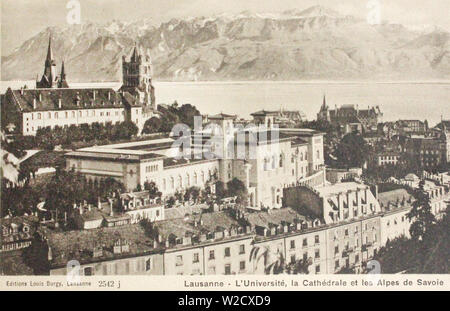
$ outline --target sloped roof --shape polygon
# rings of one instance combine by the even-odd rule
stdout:
[[[408,181],[415,181],[419,180],[419,177],[416,175],[412,173],[411,173],[407,175],[406,175],[404,179]]]
[[[47,234],[48,242],[52,252],[53,259],[50,263],[54,266],[65,266],[68,261],[73,259],[78,260],[81,264],[98,260],[106,260],[124,256],[137,256],[149,252],[153,250],[153,240],[147,236],[141,225],[138,224],[116,227],[105,228],[105,227],[89,230],[80,230],[65,232],[50,232]],[[129,243],[129,252],[122,255],[113,253],[114,244],[118,239],[125,240]],[[103,256],[93,259],[92,252],[95,246],[103,246]]]
[[[73,109],[111,108],[120,108],[126,105],[131,106],[140,106],[138,99],[128,92],[120,93],[108,88],[84,89],[77,89],[64,88],[60,89],[33,89],[11,90],[14,99],[21,110],[29,112],[34,111],[62,110]],[[59,108],[59,101],[61,98],[61,108]],[[35,100],[36,108],[32,108]],[[95,93],[95,101],[94,98],[94,91]]]
[[[196,234],[197,235],[209,232],[214,232],[218,230],[230,229],[232,227],[238,227],[239,225],[238,221],[234,219],[222,211],[222,212],[205,213],[201,215],[189,216],[189,219],[179,218],[155,222],[154,225],[158,229],[158,233],[165,239],[169,238],[169,236],[174,236],[178,238],[182,238],[188,235]],[[195,220],[197,220],[197,226],[195,226]],[[200,219],[202,220],[202,224],[200,224]]]
[[[410,195],[406,189],[397,189],[391,191],[383,192],[378,194],[378,199],[381,205],[385,207],[387,207],[389,203],[395,204],[397,201],[401,202],[404,198],[406,201],[414,198],[411,194]]]
[[[253,226],[258,226],[266,228],[269,228],[269,224],[273,224],[278,225],[284,222],[294,223],[296,219],[297,220],[306,220],[306,218],[295,211],[291,208],[284,208],[280,209],[273,209],[266,212],[261,212],[251,213],[248,215],[248,219],[249,223]]]

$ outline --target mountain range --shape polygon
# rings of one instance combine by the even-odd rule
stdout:
[[[122,55],[129,55],[135,42],[151,52],[155,80],[181,81],[208,80],[218,81],[233,80],[301,80],[305,79],[344,80],[415,80],[450,79],[450,32],[436,28],[419,30],[396,24],[369,25],[365,20],[350,16],[316,5],[305,10],[291,10],[276,14],[257,14],[247,11],[236,15],[223,14],[218,16],[174,19],[156,26],[149,19],[133,22],[112,21],[105,24],[88,23],[63,27],[48,27],[24,43],[1,61],[2,80],[30,80],[42,75],[49,35],[52,37],[54,53],[58,66],[64,59],[68,82],[111,81],[120,81]]]

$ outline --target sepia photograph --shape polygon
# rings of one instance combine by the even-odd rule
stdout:
[[[446,0],[277,0],[1,0],[1,126],[0,289],[28,289],[34,286],[46,290],[78,288],[90,289],[133,287],[156,289],[255,289],[318,290],[356,286],[365,289],[396,287],[450,289],[450,223],[450,2]],[[187,295],[177,305],[206,306]],[[269,306],[270,296],[249,301]]]

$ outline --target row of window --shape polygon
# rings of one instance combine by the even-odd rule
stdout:
[[[320,243],[320,237],[319,235],[315,235],[314,240],[314,244],[316,244],[316,245]],[[290,243],[290,249],[295,249],[296,247],[296,242],[295,240],[291,240]],[[308,240],[307,238],[303,238],[302,245],[303,247],[308,246]]]
[[[133,272],[137,273],[138,272],[146,272],[150,271],[153,267],[151,257],[146,259],[130,260],[130,261],[111,263],[106,263],[102,265],[102,275],[110,275],[129,274]],[[94,270],[92,266],[88,266],[83,268],[84,276],[90,276],[94,274]]]
[[[55,119],[64,118],[68,119],[69,117],[71,118],[75,118],[76,116],[76,111],[65,111],[64,113],[62,112],[53,112],[39,113],[41,112],[36,113],[36,118],[37,120],[44,119]],[[115,111],[101,111],[97,114],[100,116],[113,116],[111,115],[119,116],[120,112],[121,111],[117,110]],[[87,117],[94,117],[97,115],[96,110],[84,110],[84,116]],[[78,117],[83,117],[83,110],[79,110],[78,113]],[[34,120],[34,113],[32,113],[31,116],[31,120]],[[124,116],[125,112],[123,109],[120,113]],[[26,121],[29,121],[29,118],[27,116]]]
[[[80,125],[82,124],[72,123],[71,124],[67,124],[59,125],[60,126],[66,129],[67,128],[70,126],[75,125]],[[26,133],[30,133],[30,130],[28,122],[26,125],[27,126],[25,130]],[[111,123],[112,125],[112,122],[102,121],[101,122],[97,122],[104,125],[106,125],[107,123]],[[31,132],[33,132],[35,131],[35,127],[33,125],[31,128]],[[36,128],[37,131],[43,127],[38,125]],[[120,121],[117,121],[113,124],[117,124],[116,125],[120,123]],[[53,126],[48,126],[53,129],[55,127]],[[82,123],[85,124],[90,124],[88,123]],[[58,125],[54,125],[57,126],[59,126]],[[45,129],[45,126],[44,127]]]
[[[189,173],[185,174],[184,181],[181,175],[178,176],[176,182],[174,177],[170,177],[169,180],[169,186],[167,183],[166,179],[164,178],[162,182],[162,187],[163,191],[167,190],[167,185],[169,189],[174,190],[176,185],[177,188],[190,187],[192,182],[193,185],[197,185],[199,182],[199,177],[196,172],[194,172],[192,180]],[[205,172],[201,171],[200,176],[200,180],[201,184],[206,182],[206,176]],[[208,175],[210,179],[213,175],[211,170],[208,170]]]
[[[224,267],[224,274],[227,275],[231,275],[232,273],[231,268],[231,264],[225,264]],[[246,262],[244,261],[240,261],[239,265],[239,269],[241,273],[242,272],[245,271],[246,267]],[[216,274],[216,267],[214,266],[209,266],[208,269],[208,274]],[[192,275],[196,275],[200,274],[200,269],[198,268],[196,268],[192,270]],[[179,272],[176,274],[180,275],[183,275],[183,272]]]
[[[183,255],[177,255],[175,265],[178,266],[182,266],[183,264]],[[231,248],[227,246],[224,250],[224,258],[231,257]],[[210,250],[208,259],[213,261],[216,257],[215,256],[215,250]],[[242,244],[239,247],[239,255],[241,255],[245,254],[245,246],[246,245]],[[198,263],[199,261],[199,253],[194,253],[192,263]]]
[[[146,169],[146,173],[150,173],[153,172],[158,171],[158,165],[149,165],[151,166],[147,166]]]

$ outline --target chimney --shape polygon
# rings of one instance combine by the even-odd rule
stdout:
[[[100,197],[98,197],[97,206],[98,209],[101,210],[101,201]]]
[[[36,98],[33,98],[33,109],[36,109],[36,105],[37,107],[36,102]]]
[[[62,100],[60,97],[58,100],[58,106],[60,110],[62,107]]]
[[[41,92],[37,93],[39,94],[39,101],[42,102],[42,93]]]
[[[108,100],[111,100],[111,93],[112,92],[108,91]]]
[[[97,99],[96,98],[96,92],[94,89],[93,94],[93,100]]]
[[[20,93],[23,97],[24,92],[24,88],[22,86],[20,89]]]

